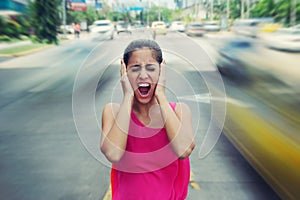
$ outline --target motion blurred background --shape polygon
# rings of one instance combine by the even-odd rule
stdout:
[[[300,61],[300,0],[107,0],[0,0],[0,154],[0,196],[5,199],[109,199],[109,168],[98,163],[99,150],[97,146],[101,132],[98,127],[85,129],[86,135],[80,135],[72,109],[72,97],[78,71],[85,74],[78,87],[97,101],[83,106],[81,120],[89,124],[91,116],[84,111],[97,109],[96,114],[101,127],[101,109],[110,99],[118,81],[119,60],[116,61],[129,41],[138,38],[155,39],[165,50],[170,73],[169,81],[170,87],[177,91],[177,100],[184,101],[191,105],[195,121],[196,133],[197,148],[191,157],[192,163],[191,189],[187,199],[300,199]],[[205,138],[209,121],[214,121],[222,134],[211,152],[204,158],[199,159],[198,152]],[[226,111],[223,125],[212,114],[214,102],[221,102]],[[180,81],[182,77],[189,82],[195,93],[188,93],[184,82]],[[75,24],[80,24],[80,35],[75,35]],[[182,55],[190,55],[189,60],[184,60]],[[95,80],[96,86],[91,85]]]

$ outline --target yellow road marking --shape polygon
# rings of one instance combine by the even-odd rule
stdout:
[[[196,190],[200,190],[200,188],[199,184],[195,181],[194,181],[193,177],[194,175],[192,171],[191,171],[190,175],[190,179],[189,183],[192,188]]]
[[[111,200],[112,198],[111,190],[111,186],[110,184],[106,192],[106,193],[103,198],[103,200]]]

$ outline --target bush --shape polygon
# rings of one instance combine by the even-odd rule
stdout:
[[[5,32],[3,34],[8,36],[16,38],[20,38],[21,28],[20,24],[19,24],[16,22],[12,20],[7,20],[6,23],[6,25],[3,31]]]
[[[5,29],[1,27],[6,27],[6,22],[4,18],[0,16],[0,28],[1,26],[0,31],[0,35],[5,35],[4,30]]]
[[[5,35],[0,35],[0,42],[10,42],[11,40],[11,38],[9,36]]]
[[[21,27],[20,30],[20,34],[24,35],[29,36],[30,25],[29,22],[25,16],[19,15],[21,16],[16,16],[16,20],[18,24],[19,23]]]

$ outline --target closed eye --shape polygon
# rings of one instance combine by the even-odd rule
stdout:
[[[147,66],[146,64],[146,69],[149,71],[155,71],[157,67],[157,65],[153,64],[148,64]]]
[[[141,68],[141,66],[137,65],[135,65],[130,68],[132,72],[136,72],[140,70]]]

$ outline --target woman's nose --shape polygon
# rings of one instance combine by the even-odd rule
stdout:
[[[140,73],[140,74],[139,78],[144,79],[146,79],[148,76],[148,74],[146,70],[144,69],[142,69]]]

